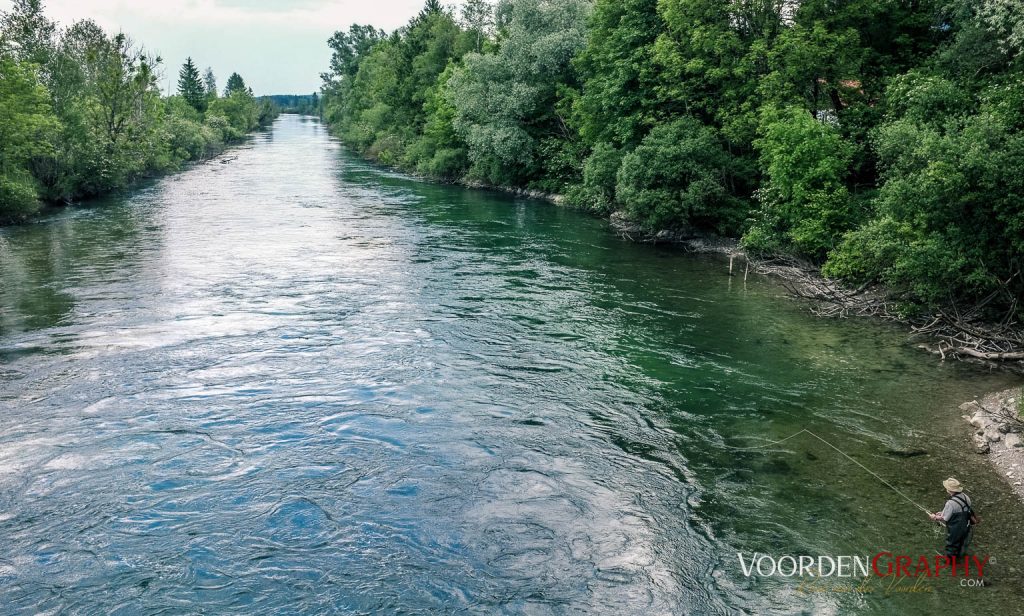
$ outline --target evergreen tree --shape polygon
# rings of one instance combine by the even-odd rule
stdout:
[[[232,93],[239,92],[247,92],[247,88],[243,78],[237,73],[232,73],[229,78],[226,85],[224,95],[228,98]]]
[[[206,90],[198,70],[190,56],[183,65],[179,73],[178,88],[179,94],[195,109],[200,112],[205,111],[207,105]]]

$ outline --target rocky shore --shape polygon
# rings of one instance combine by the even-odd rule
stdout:
[[[965,413],[963,416],[974,428],[973,440],[975,450],[978,454],[985,455],[1007,481],[1018,496],[1024,501],[1024,443],[1022,437],[1024,430],[1024,419],[1020,414],[1022,389],[1018,387],[986,395],[984,398],[962,404],[959,408]]]

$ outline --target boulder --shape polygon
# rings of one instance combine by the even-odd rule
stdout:
[[[993,442],[997,442],[1001,440],[1003,435],[999,431],[999,430],[993,427],[987,427],[984,432],[984,436],[988,441]]]
[[[1007,449],[1018,448],[1022,446],[1021,442],[1022,443],[1020,435],[1015,433],[1006,434],[1003,438],[1003,442]]]
[[[985,429],[991,422],[991,416],[983,410],[979,410],[973,415],[969,421],[974,427]]]
[[[984,454],[990,452],[990,445],[988,440],[983,436],[979,435],[975,435],[974,438],[975,451],[979,454]]]

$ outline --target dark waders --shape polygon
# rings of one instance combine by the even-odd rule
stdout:
[[[947,534],[946,555],[959,557],[965,554],[971,538],[972,528],[970,521],[972,511],[970,506],[959,494],[955,494],[950,498],[960,506],[961,511],[953,513],[947,523]]]

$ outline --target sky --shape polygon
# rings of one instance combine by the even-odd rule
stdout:
[[[114,0],[44,0],[46,15],[65,27],[82,18],[91,18],[110,32],[123,31],[148,50],[162,56],[163,79],[160,87],[176,89],[178,69],[189,55],[202,72],[208,66],[212,68],[221,90],[231,72],[238,72],[257,95],[272,94],[309,94],[319,89],[321,72],[327,69],[331,53],[326,42],[334,31],[347,28],[351,23],[370,24],[390,31],[403,25],[421,8],[423,0],[148,0],[136,1]],[[9,10],[11,1],[0,0],[0,10]]]

